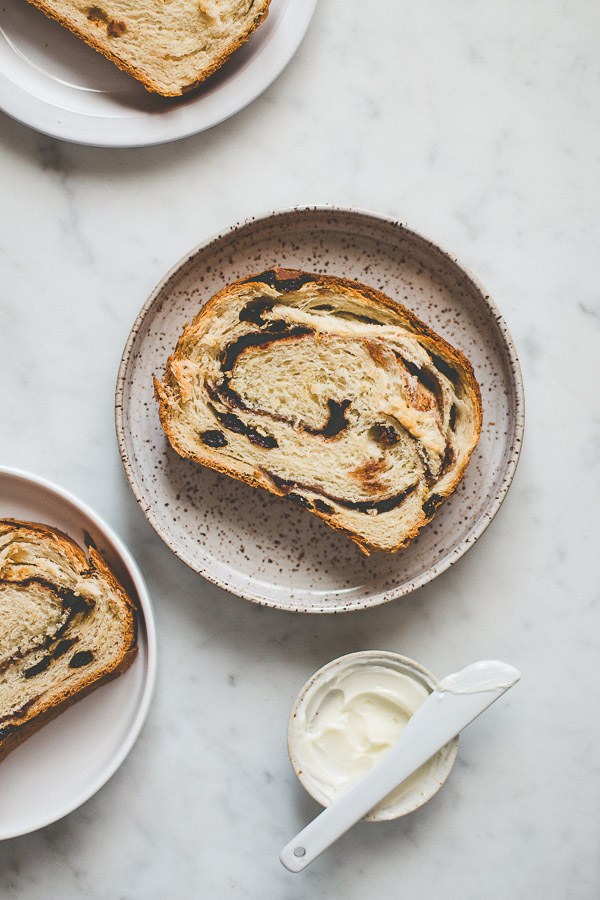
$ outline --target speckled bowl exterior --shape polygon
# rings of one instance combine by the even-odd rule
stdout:
[[[138,316],[124,350],[116,390],[116,429],[124,468],[134,494],[150,523],[169,547],[196,572],[229,591],[254,602],[290,611],[324,613],[356,610],[387,602],[426,584],[458,560],[481,535],[498,510],[513,478],[519,455],[524,425],[523,387],[517,355],[502,317],[476,280],[452,256],[424,236],[391,219],[361,211],[328,207],[305,207],[272,212],[240,223],[202,244],[178,263],[155,289]],[[367,558],[350,540],[291,503],[177,456],[162,431],[153,394],[153,375],[163,376],[165,364],[185,326],[218,289],[244,276],[277,266],[356,279],[397,299],[469,358],[481,387],[484,420],[481,438],[458,489],[438,510],[434,519],[408,547],[394,554],[374,553]]]
[[[297,748],[298,740],[298,711],[311,701],[317,691],[340,671],[349,669],[356,665],[371,664],[388,667],[410,677],[423,686],[431,693],[439,680],[418,662],[393,652],[371,650],[352,653],[335,659],[318,670],[302,688],[292,708],[288,726],[288,753],[296,775],[303,786],[312,797],[323,806],[330,805],[328,799],[305,771]],[[364,817],[365,821],[378,822],[395,819],[414,811],[431,799],[446,781],[454,765],[457,756],[459,739],[458,734],[436,753],[423,775],[422,781],[392,806],[371,812]]]

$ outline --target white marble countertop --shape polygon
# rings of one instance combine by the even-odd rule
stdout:
[[[207,133],[153,149],[109,150],[70,145],[41,135],[0,114],[2,461],[59,482],[103,515],[128,544],[146,576],[155,605],[159,639],[159,674],[154,702],[138,743],[112,780],[80,809],[44,830],[0,844],[0,895],[4,898],[251,898],[257,900],[394,897],[589,900],[600,892],[598,649],[598,496],[600,277],[598,10],[592,0],[557,2],[418,4],[321,0],[300,50],[279,79],[251,107]],[[476,545],[450,570],[408,598],[348,616],[300,616],[257,607],[209,585],[179,562],[149,527],[124,478],[113,425],[114,387],[120,356],[132,323],[150,291],[170,266],[208,235],[259,211],[312,202],[354,206],[392,215],[450,248],[485,284],[511,330],[522,364],[526,394],[526,438],[516,477],[500,513]],[[502,658],[523,670],[521,684],[464,734],[450,780],[430,803],[406,819],[379,825],[362,823],[300,876],[282,869],[277,851],[318,809],[294,777],[286,752],[286,720],[297,692],[311,672],[341,653],[368,648],[395,650],[418,660],[440,676],[480,657]]]

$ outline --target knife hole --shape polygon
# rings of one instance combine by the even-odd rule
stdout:
[[[306,855],[306,851],[304,847],[296,847],[293,852],[294,852],[294,856],[300,858]]]

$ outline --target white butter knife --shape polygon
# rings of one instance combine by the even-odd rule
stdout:
[[[279,859],[289,871],[298,872],[302,870],[439,750],[488,707],[519,679],[520,673],[516,668],[500,661],[481,661],[472,664],[442,680],[408,721],[397,742],[387,755],[357,783],[321,813],[282,849]]]

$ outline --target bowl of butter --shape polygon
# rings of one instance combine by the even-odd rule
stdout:
[[[337,658],[317,671],[302,688],[293,707],[288,726],[288,748],[291,762],[298,778],[309,794],[323,806],[328,806],[369,771],[394,745],[411,716],[439,683],[435,676],[414,660],[389,651],[361,651]],[[385,821],[405,815],[419,808],[435,794],[446,780],[455,762],[458,746],[458,735],[447,744],[385,798],[364,818],[368,821]]]

